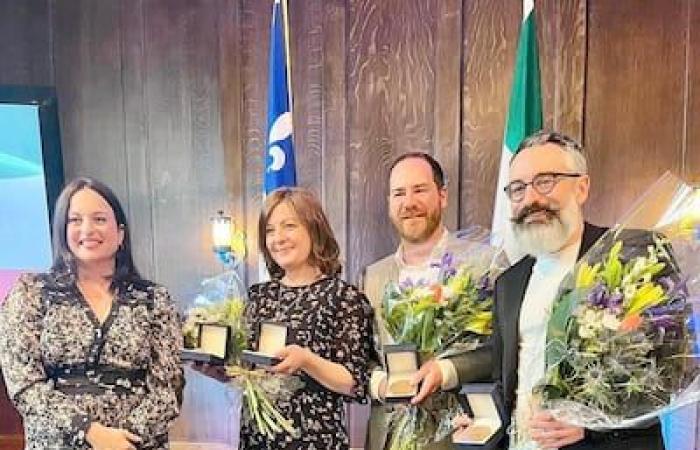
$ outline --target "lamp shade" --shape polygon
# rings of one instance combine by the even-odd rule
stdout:
[[[212,230],[212,237],[214,250],[220,252],[227,252],[231,251],[231,245],[232,227],[233,225],[231,217],[224,214],[224,212],[220,210],[215,217],[211,218]]]

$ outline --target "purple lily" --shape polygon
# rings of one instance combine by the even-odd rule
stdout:
[[[673,302],[649,308],[643,314],[648,317],[649,321],[654,328],[658,330],[677,330],[682,326],[683,320],[682,318],[686,307],[685,301],[673,301]]]
[[[592,288],[588,294],[587,299],[589,304],[596,307],[608,307],[609,297],[606,286],[599,282]]]
[[[680,280],[676,281],[668,276],[658,278],[658,282],[662,287],[670,299],[680,298],[684,298],[689,295],[688,286],[687,288],[688,277],[687,276]]]
[[[450,252],[445,252],[442,257],[441,262],[442,269],[443,268],[452,268],[454,263],[454,255]]]
[[[431,267],[435,268],[439,268],[438,279],[444,282],[450,278],[456,276],[455,259],[453,253],[446,251],[442,256],[439,262],[435,262],[431,263]]]
[[[677,302],[648,308],[645,313],[651,317],[663,316],[673,314],[679,314],[683,312],[685,308],[684,302]]]
[[[483,274],[479,279],[476,286],[478,295],[478,300],[481,301],[485,300],[493,296],[494,292],[494,288],[491,284],[488,274]]]
[[[412,279],[408,278],[405,279],[399,283],[399,289],[403,291],[406,290],[413,288],[414,286]]]
[[[669,315],[659,315],[655,316],[650,316],[649,320],[652,326],[657,329],[662,329],[667,330],[676,329],[680,328],[680,324],[675,316]]]
[[[607,308],[615,313],[619,313],[621,311],[624,298],[623,293],[617,292],[610,295]]]
[[[592,306],[606,309],[616,314],[621,311],[623,300],[623,296],[621,293],[617,292],[610,294],[604,284],[598,283],[592,288],[587,297],[588,303]]]

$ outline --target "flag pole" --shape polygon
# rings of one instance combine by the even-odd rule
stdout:
[[[285,50],[286,64],[287,80],[288,94],[289,110],[294,118],[293,108],[292,85],[292,64],[290,46],[290,36],[289,17],[288,0],[281,0],[283,22],[283,26],[285,41]]]

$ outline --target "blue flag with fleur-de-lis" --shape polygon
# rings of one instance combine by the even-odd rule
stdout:
[[[266,194],[280,187],[296,185],[296,173],[293,140],[292,114],[288,72],[285,26],[282,8],[280,0],[275,0],[273,8],[270,45],[268,96],[267,128],[264,175],[264,190]]]

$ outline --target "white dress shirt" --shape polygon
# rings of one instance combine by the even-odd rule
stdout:
[[[522,302],[519,320],[519,330],[520,338],[518,372],[518,384],[516,392],[516,407],[513,419],[519,435],[526,436],[527,423],[532,414],[531,393],[536,384],[543,379],[545,372],[545,352],[547,327],[552,307],[556,297],[560,283],[566,275],[575,265],[580,244],[572,245],[559,253],[538,256]],[[525,447],[532,450],[538,448],[531,443]],[[523,448],[514,446],[513,441],[511,448]]]

